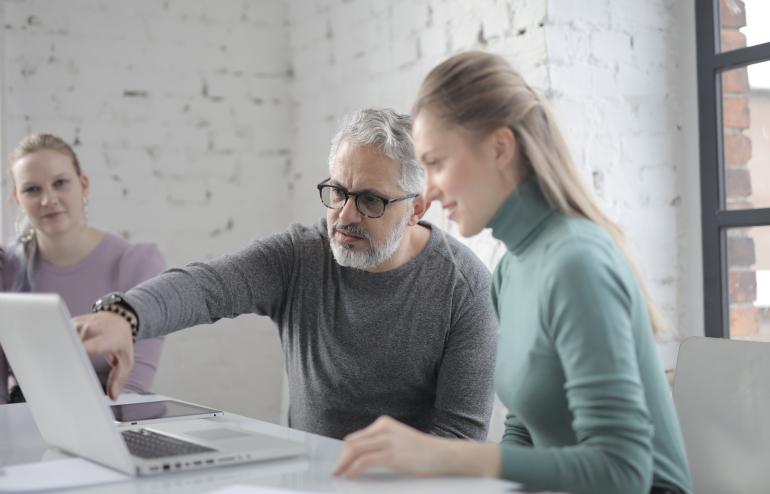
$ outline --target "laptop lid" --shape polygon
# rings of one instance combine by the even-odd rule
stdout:
[[[152,475],[166,471],[205,468],[217,465],[281,458],[304,453],[303,442],[246,430],[234,424],[211,423],[207,418],[148,425],[144,430],[160,433],[173,441],[187,443],[176,454],[156,445],[150,446],[153,451],[137,451],[132,456],[120,432],[127,429],[116,427],[109,409],[110,401],[103,393],[91,363],[72,324],[64,302],[55,294],[0,294],[0,342],[28,401],[32,414],[45,441],[64,450],[133,475]],[[206,451],[191,452],[189,446],[203,447]]]
[[[98,462],[127,473],[135,473],[134,461],[113,422],[103,391],[75,329],[71,325],[68,310],[57,294],[18,294],[0,293],[0,343],[17,380],[23,390],[34,419],[45,441],[66,451]]]

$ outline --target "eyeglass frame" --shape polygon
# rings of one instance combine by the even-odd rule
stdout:
[[[414,193],[401,197],[389,199],[367,190],[356,192],[349,192],[346,188],[328,183],[331,179],[331,176],[317,185],[317,187],[322,204],[329,209],[343,209],[351,196],[355,197],[354,203],[357,211],[365,217],[374,219],[384,217],[388,205],[393,203],[421,196],[419,193]],[[383,212],[378,216],[370,216],[362,211],[358,201],[361,195],[369,195],[375,197],[383,202]],[[336,208],[327,205],[323,199],[323,188],[331,188],[336,189],[344,195],[345,199],[341,206]]]

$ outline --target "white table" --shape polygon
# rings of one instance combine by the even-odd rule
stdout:
[[[135,478],[122,482],[55,491],[115,494],[168,492],[175,493],[202,493],[217,490],[233,484],[266,486],[305,491],[374,494],[395,492],[401,494],[435,492],[439,493],[508,494],[516,491],[515,484],[499,480],[467,478],[414,479],[388,474],[373,474],[356,480],[340,479],[331,476],[339,457],[342,445],[340,441],[291,429],[225,412],[224,416],[208,419],[231,423],[263,433],[292,438],[305,442],[306,454],[295,458],[161,475],[155,477]],[[0,405],[0,486],[2,486],[2,468],[6,466],[49,461],[70,457],[65,453],[50,447],[41,438],[26,404]],[[136,401],[136,397],[119,401]]]

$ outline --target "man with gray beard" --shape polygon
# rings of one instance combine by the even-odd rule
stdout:
[[[369,109],[350,114],[333,140],[328,164],[330,176],[318,185],[318,192],[328,214],[315,226],[291,225],[286,231],[255,242],[240,251],[215,260],[171,270],[123,294],[109,294],[97,307],[127,311],[126,317],[104,310],[74,319],[89,353],[104,355],[114,364],[109,387],[110,396],[116,397],[132,364],[132,328],[126,318],[138,321],[135,339],[155,337],[184,328],[250,312],[268,316],[278,325],[289,382],[289,426],[337,438],[364,427],[381,415],[391,416],[418,429],[441,436],[485,440],[493,399],[492,375],[495,356],[495,322],[488,295],[490,275],[480,261],[455,239],[446,238],[438,228],[421,220],[428,206],[423,199],[424,171],[415,159],[409,117],[389,110]]]

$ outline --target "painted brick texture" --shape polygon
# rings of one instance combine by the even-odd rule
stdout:
[[[503,2],[499,1],[388,2],[387,7],[368,2],[342,0],[290,3],[290,40],[295,79],[292,84],[297,139],[292,149],[299,176],[297,193],[312,194],[312,186],[325,176],[327,144],[341,115],[360,106],[390,106],[407,113],[421,80],[438,61],[459,50],[478,48],[492,50],[505,56],[551,101],[585,180],[591,185],[605,208],[625,229],[651,290],[671,325],[678,328],[689,318],[678,313],[680,254],[681,234],[677,231],[682,197],[679,188],[680,167],[687,166],[678,143],[684,132],[695,132],[679,103],[681,94],[677,82],[685,56],[680,49],[680,36],[690,36],[679,27],[684,11],[671,0],[645,2],[596,0],[576,2],[567,0]],[[504,251],[486,232],[466,241],[492,269]],[[316,205],[296,200],[295,217],[307,222],[320,214]],[[427,218],[454,233],[454,227],[434,209]],[[687,327],[685,334],[703,330]]]
[[[12,2],[4,3],[5,85],[5,149],[9,151],[22,136],[32,131],[51,131],[74,143],[84,168],[92,180],[91,221],[130,238],[157,241],[171,264],[212,256],[287,224],[290,210],[273,196],[273,191],[289,192],[290,113],[288,48],[282,2],[245,2],[228,0],[216,3],[175,1],[106,2],[75,0],[66,2],[48,1]]]
[[[254,238],[282,229],[290,222],[291,162],[291,128],[290,73],[285,3],[271,0],[166,1],[140,0],[128,2],[32,0],[3,2],[3,147],[6,154],[27,132],[53,132],[74,144],[83,168],[91,177],[92,193],[88,215],[91,224],[116,232],[132,240],[154,241],[159,245],[169,266],[212,257],[241,247]],[[282,356],[272,322],[251,316],[177,334],[167,338],[155,389],[172,395],[271,420],[279,420]],[[10,240],[13,208],[4,208],[4,238]]]
[[[290,221],[313,222],[324,213],[314,185],[327,176],[328,143],[343,113],[365,106],[389,106],[408,113],[421,79],[442,59],[463,49],[486,49],[503,55],[552,103],[581,172],[611,216],[624,228],[651,290],[669,320],[686,335],[703,332],[691,322],[697,309],[682,304],[690,261],[701,246],[688,243],[689,224],[683,211],[693,198],[682,192],[690,182],[687,168],[697,166],[683,150],[695,129],[694,116],[683,104],[695,89],[679,84],[682,74],[694,67],[694,53],[681,41],[695,33],[681,29],[694,16],[694,8],[674,0],[477,0],[289,0],[141,0],[126,2],[33,0],[3,2],[4,48],[4,125],[2,139],[5,152],[27,132],[48,130],[72,141],[94,183],[90,221],[131,238],[158,241],[170,265],[231,251],[253,238],[283,229]],[[185,355],[219,378],[206,384],[214,405],[226,406],[237,383],[225,382],[248,371],[244,362],[234,362],[223,337],[193,329],[191,338],[178,339],[172,356],[186,373]],[[271,362],[261,371],[262,381],[280,382],[281,364],[274,359],[278,346],[264,345],[270,322],[233,320],[232,338],[259,352],[246,356]],[[486,232],[465,241],[491,269],[503,254],[503,248]],[[752,146],[738,135],[727,142],[737,165],[746,161]],[[251,401],[233,409],[268,418],[272,412]],[[434,206],[427,219],[456,234],[456,229]],[[11,234],[12,209],[2,208],[5,239]],[[258,342],[248,343],[250,327],[262,327]],[[191,384],[183,390],[191,400],[204,395]],[[254,394],[270,395],[274,387],[254,387]],[[729,83],[739,90],[745,82],[738,76]]]

